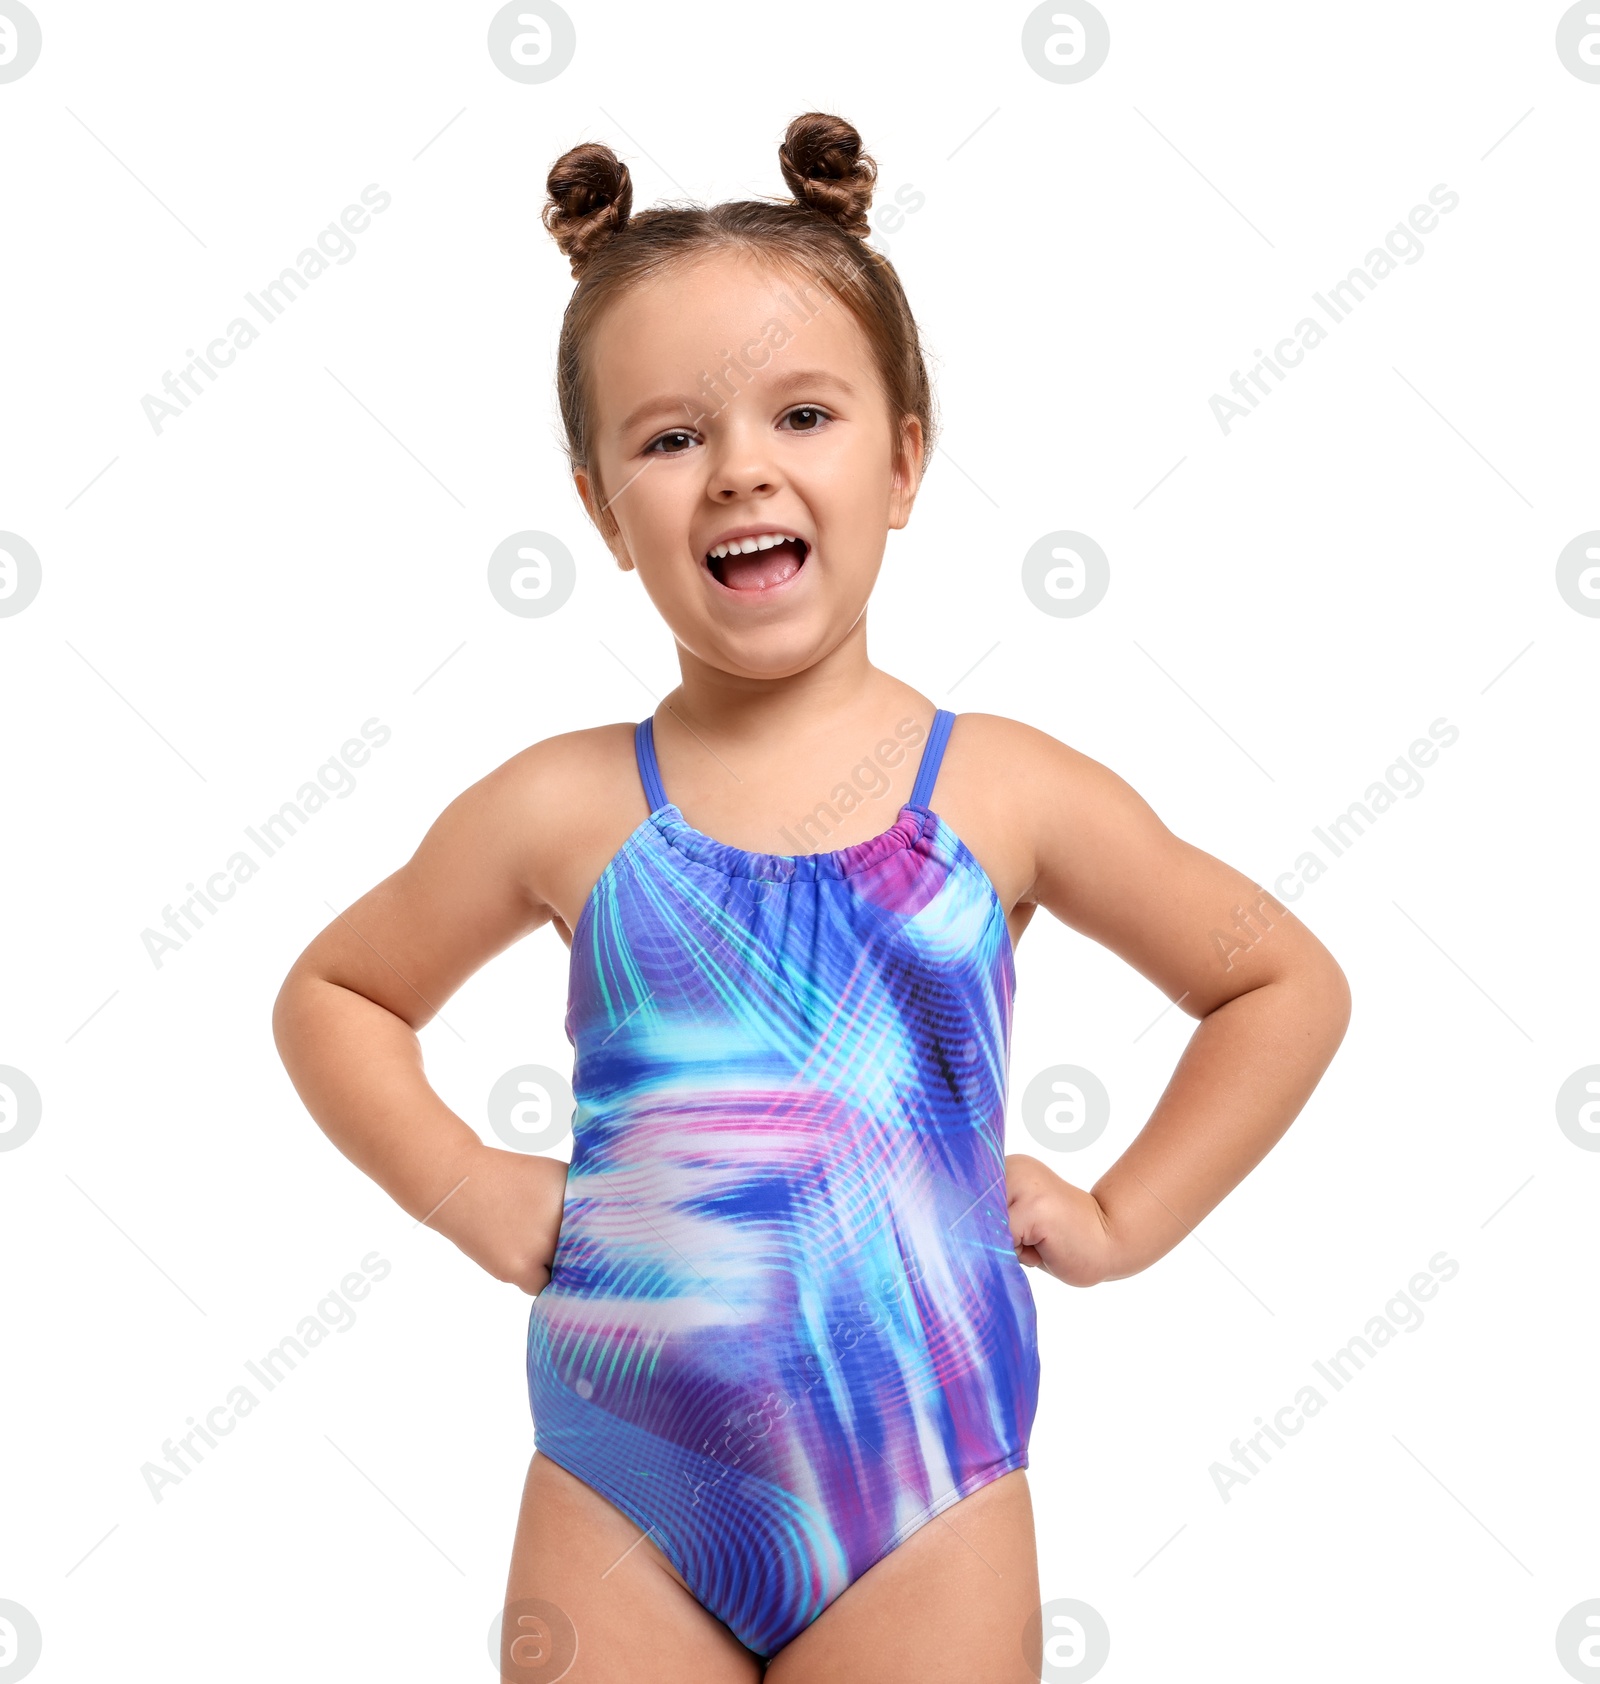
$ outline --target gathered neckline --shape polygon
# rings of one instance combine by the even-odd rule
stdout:
[[[779,882],[850,877],[927,837],[942,836],[943,851],[954,866],[974,872],[1001,924],[1003,958],[1013,989],[1016,981],[1016,953],[1004,907],[990,876],[963,839],[930,807],[907,801],[893,826],[879,835],[841,849],[810,855],[780,855],[742,850],[711,837],[689,825],[674,803],[668,802],[648,814],[606,863],[580,910],[570,944],[569,970],[578,963],[582,940],[608,883],[638,851],[646,837],[656,835],[679,853],[732,877]]]
[[[894,825],[878,835],[838,849],[809,854],[789,855],[741,849],[716,839],[688,824],[677,805],[670,801],[652,811],[648,821],[678,852],[729,875],[772,881],[810,880],[847,877],[872,867],[893,854],[909,848],[938,824],[938,817],[930,808],[908,801],[900,810]]]

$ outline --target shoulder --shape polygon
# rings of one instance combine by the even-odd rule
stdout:
[[[611,844],[641,821],[647,811],[635,763],[633,721],[560,732],[532,743],[502,762],[461,793],[446,810],[455,832],[470,840],[475,856],[502,861],[521,882],[529,898],[547,905],[561,901],[560,870],[567,861]]]
[[[1076,751],[1041,729],[1011,717],[991,713],[958,711],[952,727],[951,744],[965,743],[981,758],[1000,755],[1006,763],[1034,765],[1063,755],[1082,759]]]
[[[1058,890],[1089,857],[1115,857],[1116,846],[1135,836],[1165,833],[1165,828],[1146,800],[1113,769],[1041,728],[1001,715],[976,712],[958,714],[947,751],[955,780],[973,800],[983,800],[1031,857],[1032,886],[1023,899],[1038,900],[1048,885]]]
[[[601,794],[616,772],[626,768],[631,775],[634,764],[633,723],[615,723],[559,733],[534,742],[502,762],[463,792],[458,801],[470,802],[484,814],[496,813],[524,818],[535,809],[547,823],[559,820],[554,808],[571,808],[580,819],[593,797]]]
[[[977,712],[957,714],[946,754],[961,762],[964,774],[983,778],[996,792],[1022,794],[1032,803],[1059,805],[1062,801],[1090,795],[1115,798],[1119,791],[1136,793],[1108,767],[1042,729],[1006,716]]]
[[[574,782],[581,784],[587,776],[625,761],[631,767],[634,763],[634,722],[619,722],[562,732],[535,741],[502,763],[490,776],[500,780],[507,790],[525,790],[537,794],[546,794]]]

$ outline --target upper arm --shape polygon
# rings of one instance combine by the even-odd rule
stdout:
[[[331,921],[298,957],[289,979],[308,973],[363,994],[420,1030],[471,974],[516,940],[549,921],[552,912],[532,888],[534,839],[548,832],[563,756],[556,738],[524,750],[455,797],[432,824],[409,860]]]
[[[1343,973],[1321,942],[1284,905],[1245,874],[1172,833],[1140,794],[1110,769],[1042,732],[1023,727],[1022,751],[1030,761],[1036,875],[1027,898],[1045,907],[1056,917],[1115,952],[1192,1015],[1200,1018],[1228,1000],[1268,982],[1315,972],[1349,998]]]

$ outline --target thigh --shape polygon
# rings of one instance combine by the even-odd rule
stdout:
[[[526,1479],[508,1580],[501,1650],[501,1673],[510,1684],[629,1684],[646,1677],[654,1684],[750,1684],[761,1677],[761,1661],[695,1599],[663,1553],[633,1520],[551,1459],[535,1451]]]
[[[892,1684],[902,1680],[925,1684],[1037,1684],[1038,1670],[1028,1666],[1026,1641],[1032,1632],[1036,1654],[1040,1612],[1038,1571],[1031,1499],[1024,1469],[1016,1469],[965,1497],[919,1529],[854,1582],[769,1662],[766,1684]]]

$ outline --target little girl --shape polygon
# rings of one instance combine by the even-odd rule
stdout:
[[[621,570],[634,571],[676,641],[682,682],[649,717],[536,741],[452,802],[406,864],[322,931],[289,972],[274,1012],[278,1047],[304,1103],[341,1152],[494,1276],[534,1295],[526,1351],[535,1436],[506,1594],[500,1667],[506,1679],[703,1684],[1038,1679],[1043,1635],[1027,1459],[1040,1382],[1030,1267],[1079,1288],[1136,1274],[1172,1249],[1258,1163],[1302,1108],[1344,1034],[1350,1002],[1343,972],[1302,923],[1242,874],[1176,837],[1115,773],[1035,728],[991,713],[950,714],[869,661],[865,614],[890,531],[907,525],[932,441],[932,401],[916,327],[892,265],[865,243],[875,168],[849,123],[812,113],[790,124],[778,160],[794,199],[631,212],[630,174],[606,146],[576,146],[552,168],[544,220],[577,277],[558,346],[559,395],[576,489]],[[1153,1116],[1091,1192],[1003,1146],[1016,943],[1039,906],[1118,953],[1200,1022]],[[428,1086],[416,1033],[487,959],[548,922],[571,948],[567,1032],[575,1048],[572,1163],[488,1147]]]

